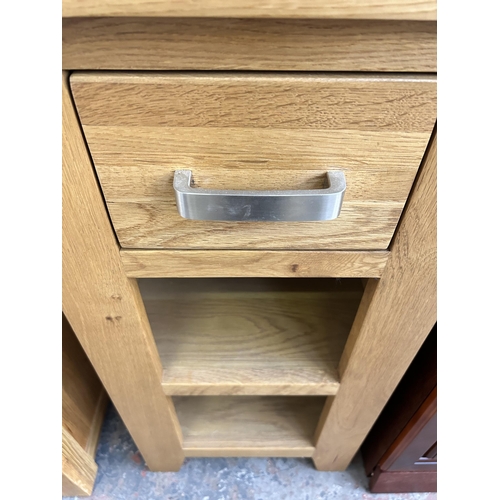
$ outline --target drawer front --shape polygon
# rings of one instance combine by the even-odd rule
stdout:
[[[70,80],[76,104],[113,224],[121,245],[125,248],[185,248],[320,249],[386,249],[389,244],[413,182],[436,119],[436,84],[434,76],[359,76],[280,74],[186,73],[136,74],[74,73]],[[339,218],[315,222],[237,222],[183,219],[178,213],[173,186],[175,170],[191,170],[194,186],[209,189],[264,190],[321,189],[327,170],[343,170],[347,185]]]

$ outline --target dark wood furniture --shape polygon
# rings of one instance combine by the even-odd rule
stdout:
[[[437,324],[433,329],[363,444],[362,451],[366,472],[370,477],[370,490],[375,493],[390,492],[429,492],[437,490],[437,355],[436,348]]]

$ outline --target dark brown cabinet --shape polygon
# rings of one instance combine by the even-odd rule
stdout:
[[[375,493],[404,492],[428,492],[437,490],[437,359],[436,346],[437,324],[431,332],[405,375],[363,444],[362,451],[366,474],[370,477],[370,490]]]

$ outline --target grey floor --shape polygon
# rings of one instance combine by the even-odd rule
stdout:
[[[150,473],[114,407],[110,405],[102,430],[96,458],[99,470],[91,500],[175,500],[179,499],[198,500],[323,500],[331,499],[346,500],[368,499],[387,500],[437,500],[436,493],[372,494],[367,491],[368,482],[363,470],[361,459],[358,455],[345,472],[320,472],[315,469],[310,459],[276,458],[239,458],[187,459],[178,473]]]

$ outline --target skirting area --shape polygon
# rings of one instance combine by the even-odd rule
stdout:
[[[91,500],[175,500],[179,499],[194,500],[354,500],[362,499],[391,500],[437,500],[437,493],[379,494],[370,494],[367,489],[368,481],[364,475],[360,455],[356,456],[346,472],[320,472],[315,469],[310,459],[288,458],[187,458],[179,473],[154,473],[148,471],[141,456],[114,407],[110,405],[102,430],[96,458],[99,468],[94,490]]]

